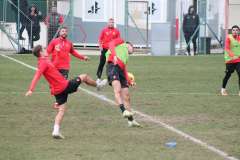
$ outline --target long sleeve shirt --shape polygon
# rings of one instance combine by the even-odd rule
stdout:
[[[187,14],[184,16],[183,25],[183,32],[186,33],[193,33],[197,28],[199,24],[199,16],[196,14]]]
[[[70,68],[70,59],[71,61],[70,54],[71,54],[77,58],[81,60],[84,60],[85,58],[86,57],[82,55],[77,52],[74,48],[72,42],[67,39],[64,39],[60,37],[59,38],[53,39],[49,44],[47,48],[47,51],[48,55],[51,55],[51,59],[53,63],[57,69],[64,69],[69,70]]]
[[[55,67],[51,62],[48,57],[40,57],[39,56],[38,61],[37,71],[36,71],[31,83],[30,88],[29,86],[29,91],[34,91],[36,85],[38,81],[41,77],[43,75],[47,81],[48,81],[51,92],[52,95],[56,95],[60,93],[65,90],[69,82],[69,81],[64,78]]]
[[[107,49],[109,48],[109,42],[110,42],[115,39],[118,38],[120,38],[120,33],[118,29],[116,28],[111,28],[107,27],[103,29],[100,34],[99,39],[99,43],[102,48]]]

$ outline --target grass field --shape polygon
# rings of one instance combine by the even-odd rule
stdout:
[[[136,119],[142,124],[144,128],[128,128],[126,120],[122,118],[119,109],[115,106],[111,105],[81,91],[70,96],[67,113],[63,122],[62,131],[67,139],[61,140],[52,140],[51,133],[55,111],[51,107],[55,99],[49,95],[46,81],[42,77],[32,97],[23,97],[35,71],[0,56],[0,139],[0,160],[116,160],[224,160],[224,158],[213,152],[178,135],[136,114]],[[240,111],[237,80],[236,72],[229,81],[228,90],[231,95],[226,97],[219,96],[219,91],[225,68],[222,55],[212,56],[180,57],[131,57],[128,70],[135,74],[137,85],[135,89],[131,88],[132,104],[134,109],[142,112],[170,125],[223,151],[236,158],[240,159],[240,122]],[[92,56],[90,62],[81,62],[72,57],[72,66],[69,77],[73,77],[79,73],[88,73],[94,77],[98,61],[98,56]],[[10,56],[36,67],[36,60],[32,55]],[[112,87],[107,87],[99,93],[93,88],[81,85],[85,89],[102,94],[113,100]],[[176,148],[167,148],[165,143],[174,139],[177,143]]]

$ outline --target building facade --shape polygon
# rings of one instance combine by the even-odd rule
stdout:
[[[176,0],[175,8],[168,8],[169,0],[99,0],[46,0],[46,5],[40,6],[41,10],[48,11],[50,10],[51,4],[56,3],[58,12],[65,16],[65,25],[70,29],[70,37],[76,45],[94,46],[98,46],[98,37],[102,28],[105,27],[109,18],[115,18],[116,27],[121,31],[121,36],[127,40],[132,41],[136,46],[143,47],[151,47],[151,32],[152,24],[157,23],[165,23],[169,21],[169,18],[173,12],[176,17],[176,23],[174,24],[176,35],[175,33],[177,46],[184,42],[182,35],[182,25],[183,15],[186,14],[189,6],[194,5],[198,12],[201,21],[200,36],[210,36],[216,42],[224,38],[224,31],[231,26],[240,22],[236,21],[238,17],[240,8],[240,4],[239,0]],[[47,37],[46,30],[47,28],[42,21],[41,26],[41,39],[35,43],[39,44],[47,45]],[[10,43],[4,33],[0,30],[0,48],[12,48]],[[10,20],[6,22],[9,30],[14,31],[16,27],[14,22]],[[0,15],[1,21],[5,13],[1,12]],[[24,36],[27,36],[24,31]],[[2,9],[3,11],[7,9]]]

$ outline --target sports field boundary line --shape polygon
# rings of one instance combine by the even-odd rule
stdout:
[[[174,127],[163,122],[159,120],[154,119],[152,116],[146,114],[136,110],[134,110],[135,114],[137,114],[142,117],[155,124],[157,124],[179,135],[192,142],[201,146],[210,151],[211,151],[228,160],[239,160],[238,158],[231,156],[225,152],[220,150],[213,146],[208,144],[205,142],[201,141],[201,140],[194,137],[189,134],[185,133],[182,131]],[[79,89],[80,89],[88,94],[93,96],[101,100],[109,103],[113,105],[116,105],[115,101],[112,100],[103,95],[98,94],[89,90],[79,87]],[[0,54],[3,57],[13,61],[22,65],[33,70],[37,70],[37,68],[27,64],[22,61],[16,59],[2,54]]]
[[[196,96],[194,95],[200,96],[198,95],[203,96],[222,96],[222,95],[215,93],[190,93],[178,92],[172,93],[174,92],[156,92],[160,95],[172,95],[181,96],[185,94],[186,96],[186,94],[190,96]],[[17,91],[0,91],[0,94],[19,94],[23,93],[23,91],[19,91],[21,90]],[[36,91],[33,93],[38,94],[47,94],[50,92],[46,91]],[[237,94],[230,94],[226,97],[239,97],[239,95]],[[142,95],[156,94],[155,92],[151,93],[148,93],[144,92],[146,93],[142,93],[140,94]],[[110,93],[110,91],[105,91],[107,92],[103,92],[106,93]],[[135,93],[133,94],[136,95],[141,93]],[[112,94],[112,91],[111,92]]]

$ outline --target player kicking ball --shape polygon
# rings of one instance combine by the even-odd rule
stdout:
[[[76,92],[80,84],[83,83],[94,87],[101,88],[106,85],[107,81],[103,80],[98,83],[91,78],[91,77],[86,74],[82,74],[71,80],[66,80],[55,67],[49,59],[47,55],[43,50],[41,45],[37,45],[33,50],[33,55],[37,57],[38,59],[38,63],[37,70],[34,76],[28,91],[27,91],[25,95],[27,96],[31,96],[36,85],[42,74],[48,82],[50,87],[51,93],[51,94],[55,96],[56,102],[58,105],[57,109],[58,109],[55,119],[55,121],[52,134],[53,138],[60,139],[64,139],[64,137],[60,132],[60,126],[63,119],[66,108],[66,104],[68,97],[68,95],[74,92]]]
[[[134,86],[136,83],[130,79],[128,75],[127,68],[126,68],[128,60],[129,54],[133,54],[133,45],[129,42],[123,43],[120,41],[118,41],[122,43],[116,43],[117,39],[116,41],[113,41],[110,43],[108,52],[106,53],[107,67],[107,75],[109,84],[113,87],[114,95],[115,95],[115,99],[123,115],[123,117],[128,119],[128,126],[131,127],[141,127],[141,126],[133,117],[133,113],[131,109],[130,102],[129,86]]]

